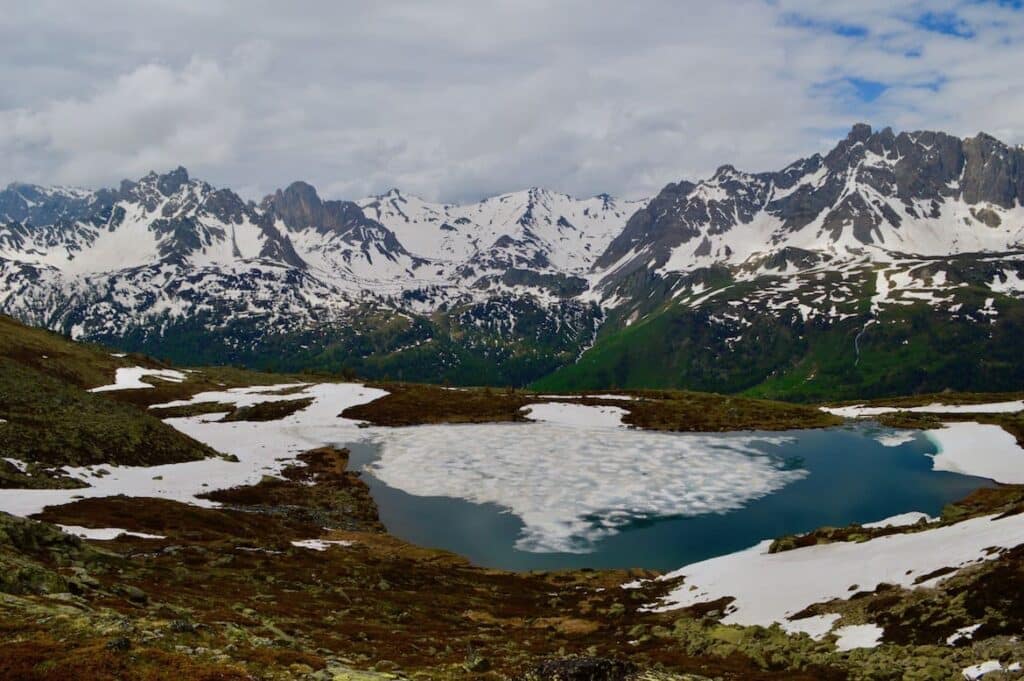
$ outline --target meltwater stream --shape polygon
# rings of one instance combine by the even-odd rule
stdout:
[[[700,468],[699,475],[687,477],[686,470],[672,470],[672,453],[661,453],[656,461],[667,473],[652,475],[629,465],[653,456],[648,441],[638,437],[636,451],[614,450],[627,474],[647,476],[640,487],[628,479],[579,479],[579,462],[568,455],[561,467],[559,445],[530,447],[531,437],[509,437],[510,433],[526,436],[533,425],[497,425],[489,426],[433,426],[402,429],[399,443],[385,436],[370,442],[338,443],[351,451],[350,466],[362,472],[378,505],[382,521],[391,533],[413,543],[459,553],[478,565],[515,570],[638,567],[666,570],[748,547],[764,539],[825,526],[874,521],[914,510],[936,515],[944,505],[992,482],[981,478],[931,470],[935,448],[923,435],[865,425],[783,433],[702,435],[658,434],[664,438],[692,438],[677,442],[690,448],[678,460],[678,466]],[[475,484],[508,485],[501,498],[515,499],[534,492],[527,486],[569,489],[568,495],[550,494],[553,505],[588,493],[587,485],[605,485],[617,502],[660,509],[652,515],[634,513],[625,521],[609,523],[616,513],[596,512],[575,521],[596,528],[563,551],[544,543],[545,524],[536,529],[533,510],[549,510],[556,520],[564,509],[532,509],[529,525],[504,506],[442,495],[453,488],[450,477],[466,476],[466,460],[473,457],[474,445],[486,453]],[[688,486],[722,488],[721,482],[743,487],[745,466],[728,448],[731,442],[742,442],[739,450],[752,459],[752,471],[769,459],[779,473],[778,486],[762,494],[732,496],[680,488]],[[373,474],[384,458],[402,483],[418,493],[413,494],[389,485]],[[673,515],[671,500],[693,498],[710,500],[706,511],[680,500],[687,516]],[[577,437],[594,437],[595,458],[612,456],[598,445],[602,432],[577,433]],[[575,442],[576,456],[589,450],[586,443]],[[616,466],[601,468],[601,475],[615,475]],[[763,479],[751,478],[750,485],[764,485]],[[713,463],[722,460],[721,470],[715,472]],[[726,499],[721,508],[716,508],[716,499]],[[652,505],[644,496],[661,500]],[[616,496],[618,488],[630,490]]]

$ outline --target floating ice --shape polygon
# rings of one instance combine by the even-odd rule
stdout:
[[[963,422],[944,424],[943,428],[925,431],[925,436],[936,445],[938,452],[934,457],[933,469],[983,477],[1007,484],[1024,484],[1024,452],[1013,435],[996,425]]]
[[[531,424],[441,425],[379,431],[375,435],[382,445],[381,458],[369,468],[374,475],[390,486],[418,496],[446,496],[502,506],[522,520],[524,527],[516,545],[521,550],[537,552],[589,552],[595,542],[640,519],[729,512],[807,475],[804,470],[787,470],[769,452],[789,438],[748,435],[717,436],[661,433],[609,428],[595,432],[591,429],[546,423]]]

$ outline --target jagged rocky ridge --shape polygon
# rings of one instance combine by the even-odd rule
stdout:
[[[432,381],[526,383],[564,367],[541,383],[553,387],[668,385],[801,396],[859,391],[868,393],[1013,384],[1024,378],[1007,344],[1017,331],[1018,298],[1024,291],[1024,269],[1018,255],[1024,239],[1024,152],[983,134],[966,140],[935,132],[895,133],[858,124],[831,152],[799,160],[778,172],[746,173],[724,165],[710,179],[669,184],[651,201],[625,202],[604,195],[582,200],[535,188],[464,205],[434,204],[396,191],[355,202],[322,200],[312,186],[298,181],[256,204],[190,177],[183,168],[98,192],[13,184],[0,193],[0,309],[35,324],[184,362],[237,362],[264,367],[354,369],[363,373]]]

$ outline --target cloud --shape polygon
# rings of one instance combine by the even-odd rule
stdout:
[[[140,4],[119,0],[96,0],[87,6],[42,0],[17,7],[0,22],[0,151],[8,161],[0,178],[98,185],[181,163],[211,181],[261,193],[302,177],[334,196],[355,197],[397,186],[435,199],[462,200],[538,184],[584,196],[604,191],[633,197],[650,194],[669,181],[704,176],[724,162],[754,171],[780,167],[797,157],[823,150],[854,120],[909,129],[937,128],[965,136],[984,129],[1011,142],[1024,142],[1024,13],[1016,3],[962,1],[822,3],[805,0],[738,0],[734,3],[652,0],[626,5],[610,0],[500,3],[396,0],[388,3],[309,2],[298,11],[265,0]],[[102,23],[90,19],[101,10],[109,18]]]
[[[121,76],[85,98],[56,99],[37,110],[14,109],[0,113],[0,147],[17,150],[15,156],[44,157],[52,158],[52,181],[89,183],[108,174],[110,167],[130,176],[171,165],[173,159],[182,158],[205,164],[225,162],[234,153],[244,118],[244,109],[238,105],[238,83],[216,63],[193,58],[180,71],[156,64],[145,64]]]

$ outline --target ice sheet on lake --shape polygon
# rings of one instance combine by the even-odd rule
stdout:
[[[963,422],[945,424],[942,428],[925,431],[925,436],[936,445],[938,452],[934,457],[933,469],[988,478],[1006,484],[1024,484],[1024,450],[1018,444],[1015,437],[997,425]]]
[[[370,467],[375,476],[390,486],[419,496],[445,496],[499,505],[520,518],[524,526],[516,547],[533,552],[587,552],[595,541],[611,535],[638,519],[720,513],[735,510],[807,475],[805,470],[786,470],[768,453],[790,439],[742,434],[719,436],[662,433],[608,428],[595,435],[582,428],[546,423],[529,424],[441,425],[377,431],[376,437],[382,446],[381,458]]]

